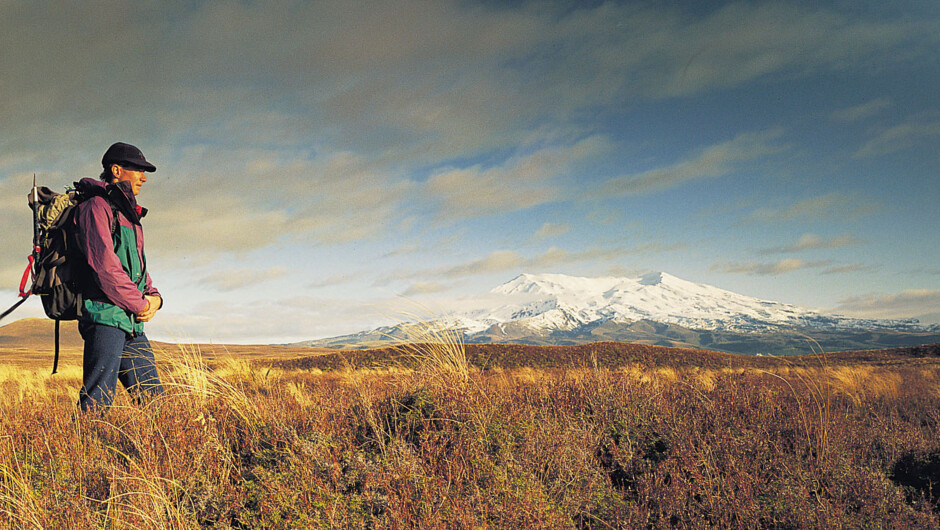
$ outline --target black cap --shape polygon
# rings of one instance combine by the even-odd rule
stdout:
[[[121,142],[117,142],[110,146],[103,156],[102,161],[103,167],[107,168],[113,164],[117,164],[123,167],[148,172],[152,172],[156,171],[156,167],[147,161],[140,149],[132,145]]]

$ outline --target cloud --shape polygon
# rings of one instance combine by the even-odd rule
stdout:
[[[32,213],[28,206],[27,196],[32,186],[32,174],[21,173],[0,179],[0,247],[5,251],[0,254],[0,286],[8,287],[18,286],[20,279],[27,264],[27,256],[32,252],[33,230]]]
[[[912,269],[904,274],[911,275],[923,275],[940,276],[940,268],[931,268],[923,267],[922,268]]]
[[[450,280],[460,280],[475,276],[513,271],[541,272],[547,270],[557,270],[571,264],[587,262],[594,264],[599,263],[605,265],[607,270],[626,270],[619,266],[611,266],[611,262],[631,254],[653,250],[671,251],[676,248],[665,248],[660,245],[654,244],[631,249],[617,248],[593,248],[577,251],[571,251],[552,246],[543,252],[527,257],[515,251],[503,250],[492,252],[484,257],[471,260],[453,266],[433,269],[404,271],[383,278],[376,284],[385,285],[390,281],[411,280],[410,284],[402,294],[406,296],[418,296],[445,292],[451,289],[454,285],[426,278],[438,278]],[[477,295],[470,297],[475,303],[484,301],[488,295]]]
[[[360,278],[361,275],[357,273],[345,273],[343,274],[338,274],[325,277],[319,277],[314,281],[307,284],[306,287],[313,288],[317,288],[330,287],[340,285],[346,285]]]
[[[415,244],[404,244],[386,253],[381,257],[387,258],[412,255],[420,250],[419,246]]]
[[[441,214],[446,217],[461,218],[495,214],[522,209],[558,200],[563,197],[561,186],[556,181],[570,167],[607,149],[606,141],[598,137],[590,137],[579,141],[569,146],[553,146],[539,149],[529,154],[519,155],[510,158],[500,165],[486,168],[480,165],[464,168],[450,168],[436,173],[428,179],[425,188],[427,194],[442,201]]]
[[[354,154],[340,151],[310,160],[303,151],[286,153],[278,149],[245,149],[220,153],[203,146],[189,147],[168,169],[165,176],[158,171],[141,194],[140,201],[151,209],[145,224],[149,249],[170,256],[197,256],[206,261],[228,252],[240,253],[281,244],[295,245],[308,243],[331,244],[379,238],[395,230],[396,221],[408,214],[402,205],[411,187],[407,180],[382,171],[373,164]]]
[[[556,247],[552,247],[534,256],[526,257],[515,251],[503,250],[494,252],[484,257],[440,270],[417,272],[413,275],[422,277],[433,276],[440,276],[452,279],[512,270],[520,270],[533,271],[552,268],[557,266],[587,261],[592,262],[608,263],[628,255],[653,250],[666,251],[675,250],[676,247],[666,247],[656,244],[650,244],[633,249],[615,248],[591,248],[579,251],[571,251]]]
[[[504,171],[503,168],[485,170],[477,166],[466,169],[453,169],[435,175],[428,181],[426,189],[429,195],[443,199],[440,211],[442,216],[461,218],[482,216],[523,209],[557,200],[561,195],[560,189],[546,182],[540,183],[533,180],[521,182],[521,186],[514,185],[514,176],[511,171]]]
[[[914,118],[910,118],[905,122],[886,129],[863,145],[855,154],[856,159],[882,155],[905,150],[929,142],[935,142],[936,137],[940,137],[940,121],[931,121]]]
[[[57,145],[63,154],[80,155],[92,145],[106,145],[116,134],[168,150],[184,139],[206,140],[216,145],[302,145],[311,142],[425,164],[515,145],[542,126],[553,131],[580,130],[578,115],[619,107],[629,101],[686,95],[735,86],[770,75],[798,76],[815,69],[834,70],[898,60],[898,48],[913,41],[935,41],[938,28],[932,20],[865,18],[831,9],[770,3],[733,3],[698,16],[680,9],[613,3],[595,5],[466,3],[457,1],[400,0],[381,4],[284,0],[257,2],[166,3],[150,0],[132,4],[56,5],[41,2],[7,3],[0,27],[4,97],[0,105],[0,130],[16,131],[3,139],[5,157],[36,158],[40,146]]]
[[[405,297],[432,294],[446,291],[448,287],[438,282],[430,281],[420,281],[412,284],[403,294]]]
[[[218,342],[250,344],[283,343],[334,336],[373,328],[391,321],[381,308],[391,306],[392,300],[365,302],[344,298],[327,298],[307,296],[223,300],[203,303],[184,313],[174,311],[172,303],[152,322],[148,324],[148,337],[184,342]]]
[[[327,245],[355,247],[354,267],[335,264],[344,273],[383,253],[370,245],[379,241],[385,250],[420,239],[421,258],[448,254],[432,241],[441,237],[441,220],[469,227],[454,248],[462,248],[484,228],[475,220],[571,200],[593,185],[598,167],[616,178],[607,184],[615,196],[648,194],[730,174],[790,146],[770,133],[725,137],[731,140],[635,170],[613,169],[609,154],[632,148],[652,105],[695,105],[695,95],[709,94],[707,115],[729,97],[805,76],[812,91],[816,73],[846,72],[876,81],[878,69],[903,62],[905,68],[930,64],[940,33],[936,19],[878,10],[772,2],[731,2],[699,8],[652,2],[484,2],[413,0],[355,3],[341,1],[179,2],[106,0],[94,3],[4,2],[0,19],[0,233],[0,275],[12,285],[21,270],[31,226],[22,204],[23,178],[35,172],[58,185],[98,173],[100,153],[115,139],[137,143],[160,168],[140,199],[152,211],[145,223],[149,255],[185,266],[156,274],[167,279],[192,274],[192,260],[242,267],[239,259],[258,251],[291,250],[302,260]],[[448,272],[457,275],[521,265],[551,267],[603,257],[605,250],[550,249],[536,256],[501,251]],[[867,151],[880,152],[935,139],[932,132],[916,129],[876,130]],[[557,236],[569,218],[538,219],[540,242]],[[877,100],[840,114],[843,119],[860,119],[880,106]],[[801,205],[770,204],[763,217],[779,218]],[[622,229],[632,213],[603,208]],[[845,202],[833,214],[853,213],[853,205]],[[219,287],[238,285],[237,272]],[[491,251],[475,239],[480,257]],[[922,117],[910,123],[921,127],[931,121]]]
[[[767,248],[760,251],[761,254],[794,253],[807,250],[836,248],[856,244],[859,242],[855,237],[847,233],[830,239],[826,239],[814,234],[805,234],[799,238],[797,243],[790,245]]]
[[[774,74],[798,75],[813,69],[841,70],[851,64],[863,64],[891,60],[891,49],[918,37],[935,40],[936,24],[931,21],[910,22],[855,19],[833,10],[777,3],[737,3],[730,3],[699,20],[692,21],[680,16],[667,28],[653,24],[637,33],[637,38],[652,38],[663,66],[649,68],[651,75],[661,75],[669,81],[662,88],[665,95],[696,93],[709,88],[728,87]],[[659,31],[659,36],[646,34]]]
[[[221,291],[234,291],[268,281],[274,280],[286,276],[289,270],[285,267],[279,266],[264,270],[244,268],[221,270],[215,272],[201,279],[200,284],[209,286]]]
[[[902,19],[862,18],[830,9],[778,3],[751,3],[733,2],[698,16],[679,9],[664,7],[645,8],[634,3],[605,3],[596,7],[554,11],[532,3],[524,9],[531,46],[527,60],[508,62],[525,75],[528,82],[519,81],[526,97],[544,104],[548,100],[569,102],[556,108],[558,112],[640,98],[661,99],[732,87],[771,76],[796,77],[813,70],[841,70],[853,65],[879,64],[897,59],[896,49],[913,40],[936,41],[937,25],[933,20],[906,21]]]
[[[760,276],[774,276],[806,269],[824,269],[819,272],[827,275],[836,274],[845,274],[857,272],[872,272],[872,267],[859,264],[833,265],[832,260],[820,260],[810,261],[793,258],[786,258],[776,261],[769,262],[749,261],[742,263],[722,263],[711,266],[711,270],[727,273],[746,274]]]
[[[525,265],[526,270],[537,270],[544,269],[563,264],[587,261],[594,261],[607,262],[614,260],[627,254],[625,250],[617,248],[609,249],[594,248],[581,251],[574,252],[559,248],[552,247],[544,252],[532,258],[526,260]]]
[[[822,271],[822,274],[841,274],[859,272],[871,272],[875,270],[874,267],[858,264],[846,264],[848,265],[835,266],[829,267]]]
[[[803,199],[784,207],[764,207],[753,210],[747,215],[746,220],[755,222],[776,223],[798,220],[804,221],[825,218],[854,219],[862,216],[871,215],[879,211],[882,207],[873,200],[851,193],[834,192],[827,194]]]
[[[131,5],[55,6],[39,2],[7,4],[0,26],[4,97],[0,103],[0,166],[6,173],[31,169],[70,175],[94,174],[98,153],[117,137],[138,143],[176,183],[209,179],[215,186],[187,186],[165,198],[202,204],[216,190],[237,189],[240,196],[223,200],[258,220],[262,228],[277,228],[321,242],[346,242],[374,236],[397,217],[414,168],[449,167],[434,173],[422,191],[440,201],[444,213],[463,219],[565,199],[566,170],[606,148],[597,135],[588,143],[569,140],[592,133],[583,119],[636,100],[699,92],[738,84],[767,74],[832,68],[884,58],[903,43],[934,34],[927,23],[856,19],[832,10],[787,6],[734,4],[697,17],[679,10],[607,3],[597,6],[476,4],[453,1],[404,0],[377,5],[275,0],[270,2],[181,4],[147,1]],[[714,146],[699,157],[671,167],[622,178],[629,194],[677,186],[688,179],[720,175],[737,155]],[[452,163],[508,149],[522,146],[510,160],[467,166]],[[227,234],[222,249],[243,248],[264,243],[248,229],[242,242]],[[272,198],[282,179],[294,185],[295,197]],[[172,250],[174,241],[156,236],[155,246]],[[267,170],[242,170],[268,157]],[[548,140],[554,147],[533,150],[531,146]]]
[[[921,318],[923,322],[940,323],[940,290],[922,289],[914,289],[892,294],[879,294],[871,293],[866,295],[849,297],[840,301],[837,307],[838,311],[855,316],[867,318]]]
[[[557,224],[546,222],[532,235],[533,239],[540,240],[559,236],[569,232],[570,226],[566,224]]]
[[[873,116],[893,106],[894,103],[890,97],[881,97],[856,106],[841,109],[832,113],[831,118],[836,121],[849,122],[856,122]]]
[[[599,199],[611,197],[648,194],[674,188],[691,181],[724,176],[736,170],[741,162],[746,162],[782,152],[787,148],[775,141],[783,134],[780,130],[757,133],[743,133],[731,140],[705,148],[697,156],[672,165],[651,170],[636,174],[612,178],[594,190],[586,194],[586,198]]]
[[[253,208],[237,197],[231,196],[218,196],[209,201],[183,200],[164,207],[152,209],[144,223],[149,253],[169,257],[194,258],[200,263],[206,263],[227,252],[245,252],[275,244],[281,236],[292,231],[290,220],[284,210],[265,211]]]
[[[506,271],[520,267],[525,263],[525,259],[518,253],[514,251],[502,251],[495,251],[485,257],[452,267],[442,271],[441,275],[448,278],[455,278]]]
[[[763,276],[783,274],[803,269],[824,267],[832,263],[828,260],[820,261],[805,261],[800,259],[788,258],[773,262],[754,262],[752,261],[740,264],[729,263],[713,265],[712,270],[728,273],[738,273]]]
[[[151,175],[139,198],[140,203],[151,210],[144,222],[148,253],[162,257],[196,259],[201,263],[209,262],[227,253],[242,253],[283,244],[333,244],[377,238],[396,230],[396,221],[408,213],[402,204],[412,188],[408,180],[379,166],[359,155],[343,151],[310,157],[310,150],[287,150],[277,147],[223,148],[195,143],[162,158],[145,148],[148,158],[156,162],[159,171]],[[31,185],[32,174],[16,173],[0,180],[0,241],[4,248],[15,249],[20,241],[28,253],[31,227],[25,196]],[[47,171],[39,174],[40,183],[59,190],[78,178],[61,172]],[[0,257],[0,272],[12,267],[12,259],[9,254]],[[86,160],[101,156],[86,153],[82,158]]]

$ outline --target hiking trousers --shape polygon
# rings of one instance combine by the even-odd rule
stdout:
[[[162,393],[163,389],[154,362],[154,355],[148,339],[144,334],[133,335],[115,327],[79,320],[79,331],[84,341],[83,376],[83,385],[79,394],[79,406],[84,411],[91,409],[103,410],[109,408],[114,398],[118,380],[139,401],[151,398]]]

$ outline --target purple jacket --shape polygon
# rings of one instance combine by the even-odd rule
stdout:
[[[152,283],[148,272],[143,295],[131,279],[115,252],[111,230],[114,214],[108,200],[101,196],[95,196],[80,203],[76,208],[74,221],[78,227],[75,231],[78,248],[87,257],[95,282],[109,302],[125,310],[135,314],[144,310],[147,305],[144,295],[161,296]],[[144,263],[144,239],[140,219],[146,212],[139,207],[128,183],[121,182],[111,188],[110,198],[118,209],[118,221],[120,225],[131,229],[135,232],[138,257]],[[107,188],[106,183],[92,178],[85,178],[76,184],[76,188],[89,187]]]

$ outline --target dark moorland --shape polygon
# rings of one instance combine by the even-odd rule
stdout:
[[[780,358],[761,357],[610,342],[567,347],[472,345],[465,348],[432,344],[352,352],[285,348],[157,345],[166,392],[160,399],[139,406],[122,390],[113,409],[102,416],[76,414],[74,400],[80,381],[80,357],[72,349],[56,376],[48,376],[48,349],[24,364],[22,343],[8,341],[0,356],[0,528],[18,528],[940,528],[940,345]]]
[[[602,368],[613,369],[629,366],[724,369],[729,368],[767,368],[810,363],[846,364],[867,363],[875,365],[914,361],[922,358],[940,361],[940,343],[880,350],[866,350],[783,357],[753,356],[696,349],[667,347],[617,342],[598,342],[571,346],[540,346],[513,344],[468,344],[464,346],[468,363],[479,369],[550,368]],[[386,368],[398,366],[412,368],[420,364],[421,358],[406,348],[387,347],[367,350],[323,350],[314,355],[301,355],[296,358],[275,361],[274,366],[293,369],[339,370],[349,368]],[[807,351],[812,351],[812,345],[807,345]]]

